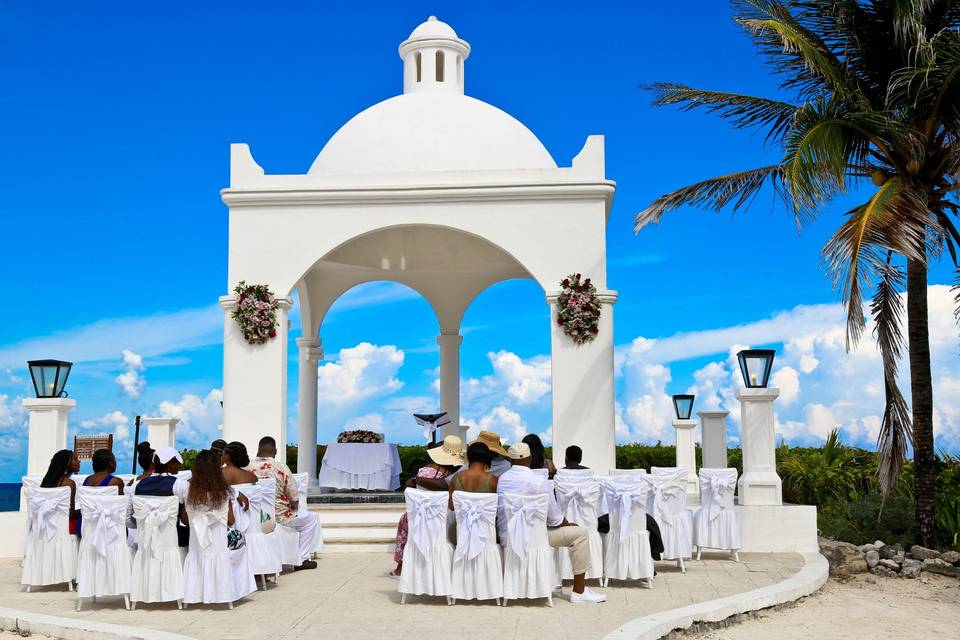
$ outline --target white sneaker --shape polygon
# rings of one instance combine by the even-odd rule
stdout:
[[[570,602],[575,604],[580,603],[600,603],[606,601],[606,595],[592,591],[589,587],[585,587],[583,593],[579,594],[575,592],[571,592]]]

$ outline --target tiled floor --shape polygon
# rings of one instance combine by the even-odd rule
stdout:
[[[194,606],[179,612],[174,605],[140,605],[135,612],[125,611],[121,602],[108,601],[86,604],[84,612],[74,612],[75,595],[60,587],[25,593],[20,590],[18,561],[0,559],[0,598],[3,606],[64,617],[89,617],[105,622],[155,628],[199,638],[249,639],[312,638],[351,640],[394,638],[461,637],[476,633],[493,638],[534,638],[575,639],[600,638],[633,618],[770,585],[796,573],[804,564],[798,554],[742,554],[740,564],[729,560],[727,554],[705,555],[703,560],[686,562],[687,574],[681,574],[674,563],[657,563],[658,575],[651,590],[634,583],[613,583],[606,589],[593,588],[607,593],[608,601],[600,605],[573,605],[568,601],[569,585],[551,610],[542,601],[513,601],[505,608],[493,604],[461,602],[449,608],[441,598],[417,597],[400,606],[396,582],[385,576],[392,566],[389,554],[327,554],[321,557],[318,570],[282,575],[279,585],[240,601],[231,612],[223,606],[209,607]]]

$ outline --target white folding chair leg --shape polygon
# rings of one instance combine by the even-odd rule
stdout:
[[[699,561],[701,560],[701,555],[702,547],[698,547],[697,550],[696,560]]]
[[[448,606],[451,606],[455,604],[455,601],[451,596],[447,596],[447,602]]]
[[[547,596],[546,602],[547,606],[553,608],[554,604],[552,596]]]
[[[739,550],[733,550],[733,554],[735,562],[740,562]]]
[[[81,610],[81,606],[82,600],[79,596],[76,600],[76,605],[75,610],[78,612],[82,611]]]
[[[406,593],[402,593],[401,596],[401,604],[405,604],[406,602]]]
[[[130,610],[133,611],[135,611],[136,607],[136,601],[132,601],[134,602],[131,602]]]
[[[30,593],[31,591],[31,585],[26,585],[25,587],[25,591],[26,593]]]
[[[124,594],[124,598],[125,608],[126,610],[130,610],[131,606],[131,603],[129,598],[129,594]]]
[[[497,606],[502,606],[502,598],[499,598],[499,597],[495,599],[496,601]]]
[[[686,573],[684,564],[683,559],[682,557],[678,557],[677,562],[678,562],[678,566],[681,571],[681,573]]]
[[[68,590],[72,592],[73,590],[73,585],[72,580],[67,582]]]
[[[228,610],[232,610],[234,607],[234,605],[232,601],[227,603],[228,605]]]

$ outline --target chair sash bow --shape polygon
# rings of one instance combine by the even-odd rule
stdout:
[[[735,489],[735,485],[731,485],[726,479],[721,476],[713,476],[709,478],[710,502],[708,509],[708,517],[710,521],[714,520],[721,514],[724,509],[726,494],[732,495]]]
[[[534,502],[518,501],[508,503],[511,512],[507,527],[510,550],[520,557],[525,556],[529,542],[531,531],[538,521],[546,522],[546,515],[541,506]]]
[[[219,511],[209,510],[203,510],[189,513],[191,531],[195,532],[197,541],[202,549],[206,549],[212,542],[216,534],[214,530],[221,526],[226,527],[227,523],[227,514],[226,510]]]
[[[634,505],[637,503],[645,504],[647,496],[647,491],[635,488],[613,488],[614,498],[618,506],[619,522],[619,542],[622,543],[626,541],[630,534],[630,521],[632,514]]]
[[[134,500],[134,516],[138,523],[139,543],[141,549],[148,549],[154,558],[160,559],[162,551],[155,542],[161,527],[167,524],[174,527],[179,508],[178,502],[172,501],[138,501]]]
[[[417,501],[411,503],[408,517],[410,521],[410,534],[417,548],[421,554],[426,555],[429,549],[442,532],[446,516],[447,506],[446,502],[428,501]]]
[[[57,532],[56,515],[67,511],[69,502],[67,496],[46,496],[34,495],[31,502],[36,524],[36,530],[39,535],[44,536],[47,540],[51,540],[56,536]]]
[[[126,502],[106,502],[98,500],[84,501],[83,515],[88,523],[86,527],[89,532],[91,545],[96,549],[100,556],[106,557],[107,547],[119,538],[122,523],[126,513]]]
[[[482,502],[473,500],[465,500],[457,506],[460,516],[458,523],[458,542],[455,553],[455,558],[459,559],[465,557],[469,560],[476,558],[483,550],[489,542],[491,527],[494,523],[494,518]]]

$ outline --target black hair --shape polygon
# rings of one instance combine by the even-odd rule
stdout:
[[[236,467],[245,468],[250,464],[250,459],[248,455],[247,450],[244,444],[238,441],[235,441],[228,444],[224,447],[223,452],[229,455],[231,461]]]
[[[545,449],[539,437],[535,434],[529,434],[520,441],[529,446],[531,453],[531,460],[530,469],[540,469],[545,468]]]
[[[565,451],[565,456],[568,462],[575,464],[580,464],[582,461],[582,450],[578,445],[572,445],[567,447]]]
[[[62,480],[70,475],[71,471],[71,464],[73,457],[73,450],[65,449],[57,452],[51,459],[48,469],[41,482],[41,488],[54,488],[59,487]]]
[[[223,450],[227,446],[227,442],[222,439],[217,439],[212,442],[209,450],[217,455],[222,454]]]
[[[155,452],[148,441],[143,441],[138,444],[136,448],[138,465],[145,471],[146,471],[154,467],[154,458]]]
[[[94,474],[103,471],[110,471],[111,465],[115,471],[116,465],[116,460],[113,453],[108,449],[103,448],[94,451],[91,461]]]
[[[484,442],[474,442],[467,447],[467,457],[468,463],[481,462],[488,466],[491,464],[492,458],[489,447]]]

